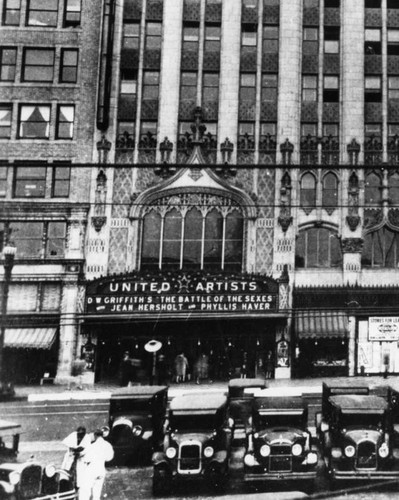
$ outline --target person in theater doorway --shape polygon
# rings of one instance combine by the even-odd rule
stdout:
[[[105,463],[111,461],[114,455],[114,451],[112,445],[103,439],[103,432],[101,429],[97,429],[94,433],[94,441],[86,450],[84,461],[86,465],[84,475],[79,492],[79,500],[100,500],[105,479],[105,475],[106,471],[105,467]]]

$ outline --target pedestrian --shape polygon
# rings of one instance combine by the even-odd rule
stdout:
[[[185,356],[184,352],[182,352],[176,356],[175,361],[175,365],[176,381],[177,383],[181,382],[185,382],[187,370],[189,365],[188,362],[187,358]]]
[[[124,352],[122,360],[119,369],[119,383],[121,387],[126,386],[128,386],[131,381],[132,381],[133,375],[133,368],[132,361],[131,359],[128,351],[127,351],[125,352]]]
[[[74,479],[75,486],[78,490],[81,485],[83,477],[84,462],[83,460],[87,447],[91,445],[91,440],[86,431],[85,427],[79,426],[77,430],[68,435],[63,441],[63,443],[68,449],[65,454],[61,468],[69,472]]]
[[[111,461],[114,456],[114,451],[112,445],[103,438],[103,430],[97,429],[94,433],[94,442],[87,448],[84,460],[85,465],[84,476],[79,493],[79,500],[100,500],[105,478],[105,463]]]
[[[265,365],[265,378],[267,379],[271,379],[273,376],[273,372],[274,364],[273,360],[272,351],[268,351],[266,356]]]

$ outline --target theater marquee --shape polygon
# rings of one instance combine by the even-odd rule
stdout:
[[[216,315],[221,312],[243,313],[250,312],[275,312],[278,308],[278,282],[269,277],[254,275],[218,275],[181,273],[177,274],[168,273],[152,275],[142,274],[100,279],[87,284],[86,293],[86,314],[112,314],[190,313],[212,313]]]

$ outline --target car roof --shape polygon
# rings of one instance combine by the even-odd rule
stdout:
[[[0,420],[0,437],[14,434],[20,432],[22,426],[18,423],[1,419]]]
[[[275,413],[277,409],[277,411],[283,413],[302,413],[306,409],[306,405],[301,397],[260,397],[255,399],[255,409],[262,413]]]
[[[242,388],[262,388],[266,387],[266,382],[264,379],[258,378],[234,378],[236,379],[231,379],[228,384],[229,388],[233,387]]]
[[[209,394],[199,397],[199,395],[192,394],[188,395],[176,396],[170,403],[170,409],[175,413],[188,413],[192,412],[203,413],[214,413],[227,402],[227,397],[222,394]]]
[[[388,408],[388,404],[385,399],[379,396],[371,395],[359,395],[348,394],[332,396],[328,399],[333,405],[345,413],[363,413],[368,411],[372,411],[376,413],[383,413]]]
[[[125,387],[120,389],[116,389],[111,395],[111,399],[120,398],[120,399],[129,398],[150,398],[157,394],[167,390],[167,386],[133,386],[131,387]]]

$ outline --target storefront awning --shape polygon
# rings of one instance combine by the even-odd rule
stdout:
[[[311,338],[347,337],[348,331],[348,319],[347,314],[343,311],[331,311],[309,310],[307,311],[300,311],[295,313],[295,327],[297,337],[302,339]]]
[[[42,349],[50,349],[55,341],[56,335],[56,328],[10,328],[5,330],[4,347],[9,348],[19,348]]]

